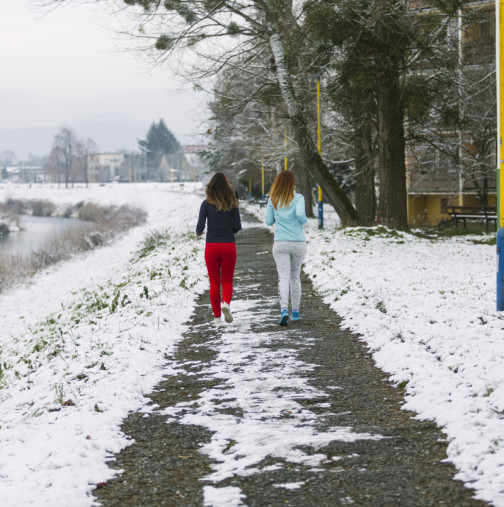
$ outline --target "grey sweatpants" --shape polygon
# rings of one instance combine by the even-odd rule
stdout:
[[[288,308],[289,302],[289,291],[290,293],[291,307],[295,310],[299,310],[301,297],[301,284],[300,277],[301,267],[307,251],[306,242],[275,241],[273,248],[273,256],[277,266],[280,303],[281,308]]]

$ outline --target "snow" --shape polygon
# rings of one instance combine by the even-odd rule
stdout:
[[[179,421],[208,428],[212,434],[211,441],[200,449],[218,464],[212,465],[214,472],[202,479],[216,483],[235,476],[246,476],[259,472],[258,465],[268,457],[279,458],[292,463],[301,463],[315,467],[328,458],[324,453],[308,454],[300,450],[300,446],[322,447],[335,440],[350,442],[367,439],[379,440],[382,436],[354,432],[349,427],[333,427],[326,431],[317,430],[317,420],[324,416],[316,416],[313,411],[304,408],[298,399],[327,399],[327,394],[311,385],[302,372],[313,370],[314,366],[297,360],[297,348],[266,349],[262,344],[274,342],[278,339],[277,333],[251,333],[251,324],[264,316],[264,312],[252,306],[250,300],[234,300],[233,305],[234,322],[223,329],[219,339],[209,344],[217,354],[215,359],[203,367],[200,374],[207,378],[221,381],[218,385],[203,392],[197,402],[180,403],[161,412],[171,417],[176,416]],[[303,334],[290,336],[290,343],[298,342],[298,347],[309,347],[314,341]]]
[[[13,187],[0,188],[0,200],[10,197],[31,198],[42,196],[55,202],[76,202],[83,199],[110,204],[129,204],[147,209],[149,216],[146,226],[135,228],[110,245],[51,267],[36,275],[27,285],[0,295],[0,316],[2,323],[0,346],[1,382],[4,386],[0,391],[0,479],[0,504],[7,506],[21,505],[86,506],[93,504],[92,488],[113,475],[106,462],[110,455],[118,452],[129,443],[118,427],[129,411],[141,409],[145,402],[144,395],[151,391],[169,369],[162,357],[174,348],[186,328],[184,324],[192,313],[195,296],[206,288],[204,263],[195,262],[205,243],[190,234],[202,196],[193,192],[192,185],[129,185],[70,189]],[[171,236],[165,246],[142,258],[137,253],[143,239],[151,230],[169,229]],[[113,301],[117,295],[116,309],[112,311]]]
[[[343,326],[358,334],[369,347],[377,366],[390,375],[391,380],[406,387],[407,397],[403,408],[416,412],[419,418],[434,420],[446,433],[448,441],[448,456],[459,471],[458,478],[477,491],[477,497],[497,505],[504,505],[504,312],[496,312],[496,247],[485,244],[474,244],[469,237],[423,239],[415,235],[360,228],[337,230],[335,216],[326,211],[325,230],[317,230],[317,221],[311,220],[307,228],[308,254],[304,269],[327,304],[343,318]],[[259,217],[265,212],[255,211]]]
[[[92,493],[95,485],[113,477],[106,461],[131,442],[120,431],[121,422],[131,410],[147,414],[157,407],[146,407],[146,397],[165,374],[178,368],[163,357],[174,350],[187,327],[197,295],[208,287],[202,253],[205,242],[192,234],[202,196],[199,184],[116,184],[68,189],[44,186],[0,185],[0,202],[8,198],[45,198],[62,205],[87,200],[108,204],[128,204],[148,210],[148,222],[121,235],[113,243],[43,270],[25,284],[0,295],[0,406],[0,505],[96,506]],[[352,229],[336,230],[334,216],[326,212],[326,228],[320,232],[314,219],[307,226],[308,254],[304,269],[328,305],[343,318],[343,325],[358,334],[371,351],[378,366],[406,389],[405,408],[437,423],[447,435],[449,460],[458,468],[458,478],[477,491],[477,497],[504,507],[504,314],[495,311],[495,246],[477,245],[463,237],[432,240],[409,234]],[[313,366],[299,363],[293,351],[286,349],[271,352],[279,357],[264,357],[259,344],[272,338],[266,334],[251,335],[244,318],[251,310],[245,301],[237,301],[233,311],[236,320],[224,340],[215,343],[217,359],[207,366],[209,376],[218,376],[223,383],[202,393],[199,412],[185,414],[180,406],[165,410],[168,417],[179,415],[188,423],[203,424],[216,432],[210,443],[202,450],[218,462],[204,486],[205,506],[242,506],[247,502],[239,488],[219,487],[219,482],[231,476],[255,473],[255,466],[268,454],[316,467],[326,456],[295,454],[298,443],[320,446],[332,439],[380,438],[376,435],[354,434],[349,427],[318,434],[313,428],[312,414],[302,410],[294,397],[260,398],[263,382],[274,382],[278,393],[293,385],[318,399],[324,396],[303,381],[302,370]],[[240,404],[244,418],[215,419],[211,401]],[[284,369],[267,378],[260,376],[262,361],[284,363]],[[277,437],[276,424],[286,410],[294,414],[282,439]],[[232,373],[248,357],[247,390],[242,387],[243,377]],[[142,249],[143,241],[159,232],[156,250]],[[286,482],[275,487],[294,489],[303,485]],[[269,420],[261,417],[261,409],[273,415]],[[253,209],[260,217],[265,210]]]

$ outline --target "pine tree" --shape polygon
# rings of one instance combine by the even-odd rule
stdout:
[[[159,168],[163,155],[170,155],[178,152],[180,148],[180,144],[176,138],[167,127],[163,119],[160,119],[158,123],[153,122],[150,127],[145,140],[139,141],[139,148],[143,151],[146,158],[147,174],[147,178],[153,180],[159,179]]]

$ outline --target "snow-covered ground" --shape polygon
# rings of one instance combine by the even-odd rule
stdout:
[[[326,209],[325,230],[317,230],[317,220],[311,220],[307,226],[308,253],[304,268],[328,305],[343,318],[343,325],[361,336],[368,345],[378,366],[390,375],[393,381],[406,387],[407,395],[404,407],[417,413],[419,417],[433,420],[446,432],[449,442],[448,455],[459,471],[458,478],[475,489],[479,498],[504,507],[504,312],[496,312],[496,246],[475,243],[467,236],[441,239],[422,239],[414,235],[377,229],[354,228],[343,230],[336,230],[336,216]],[[251,209],[259,217],[264,216],[264,210]]]
[[[169,370],[163,355],[171,351],[186,329],[184,324],[192,313],[195,296],[206,288],[205,267],[198,256],[205,243],[192,234],[202,196],[193,192],[193,185],[142,185],[97,186],[64,190],[55,188],[0,186],[0,202],[8,197],[29,199],[43,197],[57,203],[70,203],[86,200],[108,204],[128,204],[146,209],[149,215],[147,223],[130,231],[110,245],[58,264],[37,274],[26,286],[0,294],[0,410],[0,505],[8,507],[29,505],[88,506],[94,502],[91,492],[95,484],[111,478],[111,471],[106,464],[107,456],[120,450],[128,443],[119,430],[120,424],[129,411],[140,409],[146,403],[144,398]]]
[[[118,428],[129,411],[143,408],[146,395],[170,368],[163,356],[173,350],[184,331],[197,295],[208,286],[202,257],[203,241],[192,234],[202,196],[192,184],[134,184],[67,189],[53,187],[0,185],[0,202],[8,197],[45,198],[61,204],[87,200],[108,204],[130,204],[148,210],[148,223],[125,234],[112,244],[41,271],[26,285],[0,295],[0,460],[0,505],[92,506],[94,484],[107,480],[113,472],[106,466],[107,457],[129,444]],[[459,469],[459,478],[476,489],[479,498],[504,507],[504,315],[495,311],[495,246],[476,245],[464,238],[429,240],[406,234],[370,234],[369,230],[335,230],[333,217],[327,212],[325,231],[319,231],[314,220],[307,227],[309,250],[305,270],[343,322],[369,344],[378,365],[407,390],[405,407],[439,423],[449,438],[449,457]]]

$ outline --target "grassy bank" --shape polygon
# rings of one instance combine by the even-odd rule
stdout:
[[[68,259],[77,253],[88,251],[108,243],[118,234],[145,222],[146,218],[146,212],[138,208],[134,208],[126,205],[118,206],[104,206],[91,202],[81,202],[74,205],[67,205],[59,208],[49,201],[40,199],[27,201],[17,200],[9,200],[3,204],[3,209],[10,213],[23,213],[38,216],[55,216],[74,217],[88,222],[88,226],[74,230],[68,230],[52,236],[42,247],[28,255],[0,255],[0,292],[32,276],[38,271],[62,260]]]

